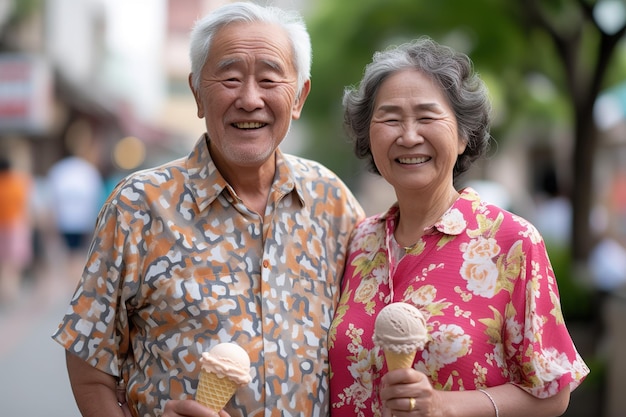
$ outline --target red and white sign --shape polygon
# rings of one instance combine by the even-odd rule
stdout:
[[[46,130],[50,123],[52,108],[52,79],[48,65],[42,59],[32,55],[20,54],[0,54],[0,133],[40,133]]]

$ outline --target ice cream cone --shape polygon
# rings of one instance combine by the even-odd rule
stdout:
[[[408,353],[398,353],[391,350],[384,350],[385,358],[388,370],[391,371],[397,369],[401,369],[408,368],[412,367],[413,362],[416,354],[416,350]]]
[[[381,309],[375,320],[373,340],[374,344],[383,350],[388,370],[411,368],[417,352],[425,348],[428,338],[428,333],[426,321],[420,310],[412,304],[401,302],[394,302]]]
[[[246,385],[251,381],[250,369],[250,359],[247,352],[235,343],[219,343],[208,351],[203,353],[199,360],[200,368],[199,379],[195,400],[217,412],[223,409],[240,386],[242,387]]]
[[[195,400],[215,411],[219,411],[224,408],[237,389],[238,386],[236,382],[227,377],[221,377],[215,373],[202,371],[201,370]]]

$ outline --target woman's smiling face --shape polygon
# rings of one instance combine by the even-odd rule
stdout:
[[[456,117],[440,87],[418,70],[407,69],[398,72],[388,77],[380,86],[375,100],[372,119],[370,123],[370,145],[375,164],[383,177],[396,189],[409,189],[414,190],[453,185],[453,169],[458,156],[465,150],[465,142],[459,138]]]

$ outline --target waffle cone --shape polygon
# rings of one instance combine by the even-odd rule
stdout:
[[[403,369],[412,367],[413,362],[417,351],[415,351],[408,353],[398,353],[388,350],[384,351],[387,367],[389,371],[397,369]]]
[[[201,370],[195,400],[217,412],[223,409],[238,388],[237,383],[226,377],[221,377],[214,373],[202,371]]]

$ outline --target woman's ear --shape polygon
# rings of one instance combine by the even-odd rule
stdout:
[[[458,143],[458,153],[456,154],[460,155],[464,152],[467,146],[468,142],[468,141],[466,138],[462,137],[460,137]]]

